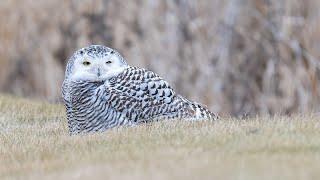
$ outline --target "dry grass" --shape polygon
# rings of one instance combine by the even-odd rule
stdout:
[[[208,122],[197,122],[193,123],[181,121],[156,123],[139,127],[115,129],[104,133],[81,136],[69,136],[66,127],[64,108],[60,105],[53,105],[5,96],[0,96],[0,179],[70,179],[74,178],[87,179],[93,177],[100,179],[120,178],[125,179],[176,179],[180,178],[189,179],[320,179],[319,169],[320,165],[320,123],[318,115],[266,118],[255,118],[247,120],[227,119],[212,123]]]

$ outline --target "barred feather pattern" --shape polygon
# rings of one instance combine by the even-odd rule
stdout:
[[[89,132],[104,131],[110,128],[125,125],[129,126],[132,125],[165,119],[180,118],[195,120],[207,119],[216,120],[218,116],[199,103],[193,102],[175,93],[168,83],[152,71],[150,71],[136,67],[128,67],[121,73],[105,81],[69,81],[65,80],[62,91],[66,106],[68,123],[69,129],[71,134],[85,133]]]

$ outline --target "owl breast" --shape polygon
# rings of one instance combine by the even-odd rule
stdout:
[[[83,132],[89,132],[104,131],[110,128],[127,124],[128,126],[132,121],[129,122],[124,109],[120,111],[114,108],[119,102],[120,105],[120,100],[125,101],[126,99],[121,99],[115,98],[116,94],[112,94],[104,84],[104,82],[83,82],[80,81],[72,83],[71,100],[69,110],[67,107],[67,111],[70,111],[69,125],[70,133],[73,134]]]

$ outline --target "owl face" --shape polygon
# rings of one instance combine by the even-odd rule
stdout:
[[[73,61],[70,78],[73,80],[94,81],[103,81],[115,76],[123,71],[124,69],[128,67],[127,63],[125,62],[123,58],[119,53],[112,49],[104,46],[98,45],[94,45],[78,50],[73,56]]]

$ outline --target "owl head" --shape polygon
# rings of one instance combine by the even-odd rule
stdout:
[[[65,79],[73,80],[78,81],[78,80],[85,81],[101,81],[106,80],[118,74],[128,67],[127,63],[124,59],[118,52],[113,49],[100,45],[90,45],[90,46],[82,48],[76,51],[71,57],[68,62],[66,70]]]

